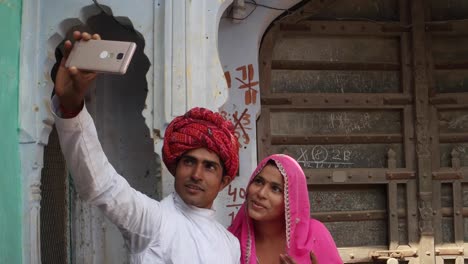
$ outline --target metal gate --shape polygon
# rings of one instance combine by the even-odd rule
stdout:
[[[308,177],[312,215],[326,224],[338,245],[345,263],[370,263],[395,258],[401,263],[468,263],[468,253],[465,249],[468,236],[468,2],[461,0],[452,1],[438,0],[378,0],[328,1],[310,1],[291,14],[282,17],[273,23],[263,39],[260,55],[261,114],[258,123],[258,159],[273,153],[286,153],[296,158]]]

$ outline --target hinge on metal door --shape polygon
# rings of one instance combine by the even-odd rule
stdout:
[[[417,250],[415,249],[407,249],[403,250],[387,250],[375,251],[371,253],[371,257],[374,259],[382,260],[397,259],[403,260],[407,257],[416,257],[417,255]]]

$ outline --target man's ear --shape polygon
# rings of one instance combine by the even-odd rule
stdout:
[[[220,187],[219,191],[223,190],[226,186],[230,184],[232,180],[230,176],[226,175],[225,174],[222,178]]]

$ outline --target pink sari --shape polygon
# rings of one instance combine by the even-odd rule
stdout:
[[[343,263],[339,255],[334,241],[326,227],[320,222],[314,219],[310,219],[310,206],[306,179],[303,171],[299,164],[292,158],[286,155],[280,154],[274,154],[262,160],[253,173],[250,179],[249,184],[257,174],[261,171],[268,161],[273,160],[276,164],[284,178],[285,213],[287,252],[297,263],[302,264],[311,263],[310,256],[311,250],[315,255],[319,264],[339,264]],[[248,215],[246,211],[246,205],[244,201],[232,224],[228,229],[231,232],[239,239],[241,247],[241,264],[253,264],[257,263],[255,244],[255,237],[252,220]]]

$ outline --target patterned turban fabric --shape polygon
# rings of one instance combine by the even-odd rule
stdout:
[[[237,173],[239,164],[239,154],[238,156],[239,146],[238,140],[234,134],[234,128],[231,122],[224,119],[219,113],[215,113],[207,109],[197,107],[190,110],[184,115],[176,117],[169,125],[165,132],[162,154],[163,161],[173,176],[175,173],[178,160],[185,152],[199,148],[206,148],[216,153],[219,157],[225,168],[225,174],[233,179]]]

